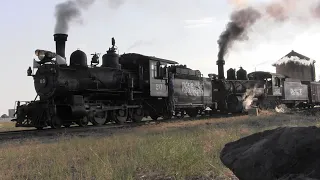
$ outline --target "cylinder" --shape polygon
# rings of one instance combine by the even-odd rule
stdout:
[[[56,43],[56,54],[64,58],[66,58],[65,55],[65,46],[68,36],[67,34],[54,34],[54,40]]]
[[[239,113],[243,111],[243,101],[241,96],[234,95],[230,95],[227,97],[227,101],[228,107],[229,112],[234,113]]]

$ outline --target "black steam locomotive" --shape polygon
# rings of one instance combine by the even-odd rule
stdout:
[[[56,53],[44,50],[35,50],[40,61],[34,61],[34,66],[37,70],[35,74],[29,66],[28,75],[34,78],[34,85],[37,95],[34,101],[25,102],[17,101],[16,106],[16,118],[12,120],[16,122],[16,127],[35,127],[39,129],[49,126],[53,128],[68,127],[74,124],[81,126],[87,126],[89,122],[97,126],[112,122],[120,124],[128,121],[139,122],[145,117],[149,116],[156,121],[158,118],[169,119],[173,117],[182,117],[186,114],[191,117],[195,117],[200,114],[211,114],[216,112],[225,113],[242,113],[251,105],[262,107],[273,108],[281,102],[291,107],[299,105],[312,107],[320,103],[320,83],[294,80],[279,74],[264,72],[253,72],[249,74],[242,68],[236,72],[234,68],[227,71],[227,78],[224,77],[224,60],[219,59],[217,63],[218,67],[218,75],[212,74],[204,78],[199,70],[193,70],[174,61],[133,53],[117,55],[115,45],[115,41],[112,37],[112,46],[102,57],[102,65],[98,67],[99,61],[99,55],[94,53],[90,64],[88,67],[87,56],[82,50],[76,50],[71,54],[69,66],[67,64],[65,54],[65,45],[68,35],[64,34],[55,34],[54,39],[56,43]]]
[[[149,116],[155,120],[159,118],[169,119],[174,116],[182,117],[186,114],[193,117],[203,113],[213,113],[217,111],[238,113],[245,110],[244,100],[250,96],[250,99],[256,99],[264,94],[264,81],[247,79],[246,70],[240,69],[237,73],[237,78],[233,74],[225,80],[223,72],[224,60],[218,60],[219,76],[204,77],[199,70],[193,70],[174,61],[133,53],[117,55],[114,41],[112,37],[112,46],[102,57],[102,64],[99,68],[99,54],[93,54],[91,65],[87,66],[87,56],[82,50],[76,50],[71,54],[69,66],[66,62],[65,51],[65,45],[68,35],[64,34],[55,34],[54,39],[56,43],[56,53],[43,50],[35,50],[40,61],[34,61],[37,69],[35,74],[29,66],[28,75],[34,78],[34,85],[37,95],[35,101],[25,102],[17,101],[16,106],[16,118],[11,120],[16,122],[16,127],[35,127],[39,129],[49,126],[53,128],[68,127],[74,123],[84,127],[90,122],[94,125],[102,125],[109,122],[122,123],[128,121],[139,122],[145,117]],[[247,90],[255,90],[252,96],[247,94]]]

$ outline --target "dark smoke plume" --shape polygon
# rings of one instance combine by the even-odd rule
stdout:
[[[248,30],[261,16],[260,12],[250,7],[237,11],[233,12],[231,16],[231,20],[227,25],[226,29],[220,36],[218,41],[219,47],[218,59],[223,59],[228,50],[232,45],[235,40],[243,40],[244,38],[248,38],[246,36],[247,29]]]
[[[69,29],[69,26],[72,21],[77,19],[81,19],[82,11],[87,9],[96,1],[94,0],[69,0],[67,1],[56,5],[55,9],[56,23],[54,32],[57,33],[67,33]],[[125,0],[106,0],[111,8],[117,8],[123,4]]]
[[[277,23],[282,23],[286,22],[290,20],[294,20],[300,24],[306,23],[313,18],[320,18],[320,0],[275,0],[270,2],[260,4],[255,8],[251,7],[247,7],[233,12],[231,15],[230,21],[227,25],[226,30],[222,32],[218,40],[219,48],[218,58],[222,60],[228,52],[228,50],[232,45],[235,41],[248,40],[247,34],[248,30],[260,19],[265,18],[269,18],[273,20]],[[244,1],[234,1],[237,2],[246,2]],[[315,22],[313,19],[313,25]]]
[[[81,18],[82,10],[86,9],[95,2],[93,1],[95,0],[70,0],[56,5],[56,10],[55,14],[56,18],[55,33],[67,33],[69,29],[69,26],[70,22],[78,18]]]

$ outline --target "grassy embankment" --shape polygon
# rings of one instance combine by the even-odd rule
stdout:
[[[71,138],[65,137],[61,137],[54,143],[45,143],[32,140],[19,145],[10,143],[4,148],[0,148],[0,179],[108,179],[124,180],[131,179],[162,179],[169,176],[173,179],[192,179],[195,177],[220,177],[227,180],[233,174],[223,166],[219,158],[219,154],[224,145],[228,142],[236,140],[244,136],[260,131],[285,125],[296,126],[302,126],[317,125],[318,121],[313,117],[298,117],[291,115],[278,115],[269,114],[258,117],[244,117],[213,119],[183,122],[163,123],[156,125],[148,125],[136,128],[132,130],[125,130],[103,137],[87,137],[83,138],[77,137]]]
[[[14,131],[27,129],[28,128],[20,127],[15,127],[15,123],[8,121],[10,122],[6,121],[0,121],[0,132],[7,131]]]

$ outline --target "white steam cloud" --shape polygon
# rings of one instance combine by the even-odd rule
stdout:
[[[254,87],[255,88],[250,88],[246,90],[247,91],[243,94],[242,98],[243,102],[243,106],[245,109],[246,110],[250,109],[253,101],[254,101],[254,97],[259,96],[263,94],[263,89],[259,88],[258,89],[256,84]]]

